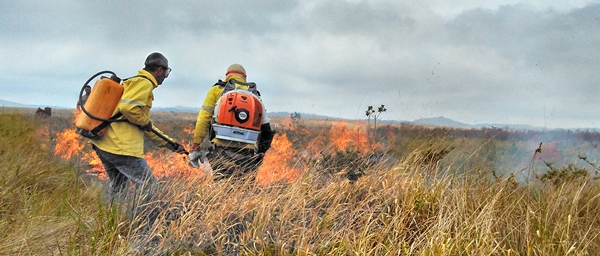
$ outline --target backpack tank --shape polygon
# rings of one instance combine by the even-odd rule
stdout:
[[[114,79],[103,77],[96,82],[84,106],[85,111],[83,111],[77,116],[76,123],[76,132],[87,137],[93,136],[96,137],[100,137],[105,133],[106,129],[102,129],[96,133],[91,134],[94,129],[104,122],[97,119],[109,119],[113,114],[116,107],[120,100],[124,90],[123,86],[119,83],[120,79]],[[91,116],[85,113],[86,110]]]

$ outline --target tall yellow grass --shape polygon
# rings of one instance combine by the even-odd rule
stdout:
[[[0,254],[29,255],[99,255],[155,254],[192,255],[494,255],[597,255],[600,251],[600,187],[596,180],[584,177],[557,182],[543,183],[538,181],[520,185],[513,177],[490,178],[478,169],[463,171],[458,175],[438,175],[456,173],[452,168],[465,168],[458,163],[443,167],[433,164],[425,164],[419,153],[409,154],[392,167],[375,166],[365,171],[366,175],[354,182],[334,177],[326,182],[308,167],[301,178],[290,184],[280,184],[262,187],[250,181],[214,182],[208,178],[172,177],[162,180],[157,204],[160,208],[159,220],[144,237],[136,236],[136,221],[128,218],[126,205],[104,201],[102,183],[81,181],[71,164],[52,157],[49,151],[43,148],[36,131],[44,125],[25,115],[2,113],[0,119]],[[140,240],[152,240],[146,244]]]

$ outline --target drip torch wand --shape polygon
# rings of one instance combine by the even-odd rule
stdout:
[[[152,127],[151,132],[152,132],[159,137],[164,140],[168,143],[173,146],[177,146],[177,144],[172,141],[153,128]],[[182,152],[186,155],[189,155],[189,153],[188,151],[184,149],[184,152]]]

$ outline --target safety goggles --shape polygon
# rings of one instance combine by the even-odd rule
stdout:
[[[159,67],[163,68],[164,72],[165,72],[164,74],[165,78],[168,77],[172,70],[173,69],[168,67],[162,66]]]

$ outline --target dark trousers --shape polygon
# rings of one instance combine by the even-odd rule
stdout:
[[[213,170],[213,174],[215,175],[215,180],[227,179],[233,177],[240,177],[249,174],[255,174],[255,173],[262,162],[262,155],[256,155],[253,149],[241,149],[216,145],[214,147],[207,155],[207,158]]]
[[[128,215],[139,226],[148,229],[154,222],[158,214],[159,208],[157,204],[156,195],[155,191],[157,186],[157,181],[145,159],[136,157],[112,154],[93,146],[93,148],[100,159],[109,178],[108,195],[111,201],[115,199],[119,200],[125,200],[125,203],[131,203]],[[134,185],[134,193],[128,193],[131,181]]]
[[[113,154],[102,150],[94,146],[93,148],[100,159],[109,178],[109,194],[123,193],[126,189],[130,181],[134,183],[137,189],[142,189],[143,187],[152,188],[157,182],[157,181],[145,159],[136,157]]]

